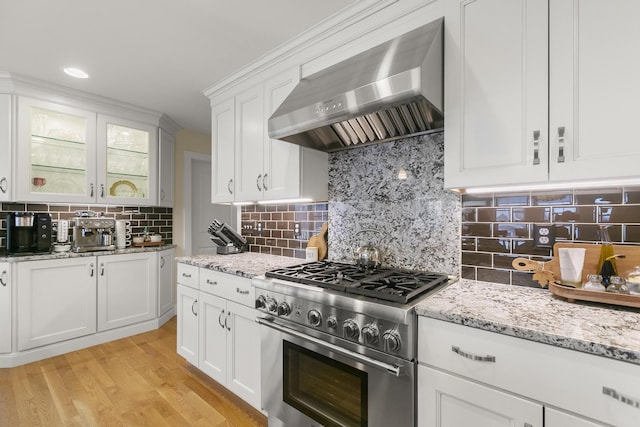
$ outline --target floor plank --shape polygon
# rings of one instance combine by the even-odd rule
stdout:
[[[184,360],[176,352],[176,317],[160,329],[10,369],[0,369],[0,426],[24,427],[39,426],[124,426],[155,426],[264,427],[268,424],[264,416]]]

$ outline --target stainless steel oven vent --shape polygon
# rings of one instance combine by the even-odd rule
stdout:
[[[269,119],[269,136],[274,138],[325,151],[334,151],[441,129],[444,123],[443,110],[443,49],[442,34],[443,20],[439,19],[303,79]]]

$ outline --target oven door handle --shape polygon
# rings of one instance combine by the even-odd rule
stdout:
[[[397,366],[386,363],[352,351],[314,337],[280,325],[273,322],[265,318],[256,317],[256,322],[262,325],[276,330],[280,332],[300,338],[331,350],[335,352],[354,359],[363,363],[384,369],[398,378],[402,372],[402,367]]]

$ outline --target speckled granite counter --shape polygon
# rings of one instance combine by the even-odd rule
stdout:
[[[176,262],[183,263],[249,278],[264,274],[268,270],[300,264],[306,262],[303,259],[297,258],[278,256],[251,252],[226,255],[200,255],[188,257],[180,257],[176,258]]]
[[[417,307],[417,313],[421,315],[552,345],[620,360],[640,365],[640,310],[628,309],[614,309],[609,306],[593,304],[569,303],[565,300],[555,297],[547,290],[473,281],[462,279],[428,298]]]
[[[111,255],[146,252],[154,252],[174,248],[177,246],[170,244],[170,245],[139,247],[130,247],[122,249],[76,253],[71,251],[67,252],[57,252],[22,255],[8,255],[6,253],[0,253],[0,262],[10,262],[10,263],[39,260],[62,259],[103,255]]]

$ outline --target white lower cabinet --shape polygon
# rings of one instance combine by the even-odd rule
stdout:
[[[255,321],[257,314],[253,308],[254,292],[250,279],[202,268],[197,271],[197,267],[178,263],[178,312],[177,353],[255,408],[260,409],[260,337],[259,326]],[[193,285],[194,277],[200,282],[197,290]]]
[[[90,334],[96,333],[96,257],[78,258],[31,261],[17,263],[16,291],[17,295],[17,335],[18,351],[24,350]]]
[[[637,380],[640,376],[640,366],[634,364],[597,356],[438,320],[419,317],[418,426],[423,427],[456,427],[465,425],[542,427],[583,427],[606,426],[627,427],[637,426],[640,419],[640,393]]]
[[[420,365],[418,369],[419,384],[418,388],[419,402],[419,412],[418,417],[420,426],[454,427],[468,426],[501,427],[521,426],[526,427],[543,427],[543,412],[542,405],[515,396],[432,368]]]
[[[157,255],[151,252],[138,253],[103,256],[97,258],[99,264],[98,287],[98,330],[102,331],[124,326],[156,318],[158,276]]]
[[[175,301],[174,300],[174,259],[175,249],[170,249],[158,252],[158,316],[161,316],[173,309]]]
[[[12,286],[10,264],[8,263],[0,263],[0,325],[3,325],[0,328],[0,353],[11,353],[12,337],[12,315],[11,304]]]

